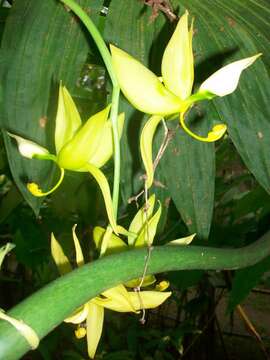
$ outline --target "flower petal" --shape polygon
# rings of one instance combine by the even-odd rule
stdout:
[[[105,124],[107,120],[110,108],[110,105],[103,110],[90,117],[84,125],[80,128],[69,142],[63,147],[58,155],[58,160],[59,166],[66,169],[78,171],[87,164],[89,160],[95,153],[100,144]]]
[[[157,307],[167,300],[167,299],[171,294],[171,292],[148,291],[147,291],[142,291],[138,292],[129,292],[129,295],[132,303],[134,307],[137,311],[143,309],[152,309]]]
[[[36,349],[38,347],[39,343],[39,338],[35,331],[28,325],[21,320],[18,320],[4,313],[4,311],[0,309],[0,319],[4,320],[8,322],[15,327],[20,334],[24,337],[30,346],[32,350]]]
[[[99,145],[94,154],[89,158],[88,162],[94,165],[99,168],[103,166],[111,157],[113,153],[113,137],[111,121],[108,120],[105,125],[103,131],[102,135],[100,139]],[[125,118],[124,113],[123,113],[118,116],[118,130],[119,140],[121,137],[122,133],[124,124],[124,120]]]
[[[1,266],[3,261],[5,257],[16,245],[11,243],[8,243],[6,244],[0,248],[0,268],[1,270]]]
[[[151,188],[154,178],[154,172],[152,156],[152,144],[154,135],[156,131],[156,129],[162,118],[161,116],[157,115],[153,116],[148,120],[143,128],[140,139],[140,149],[143,162],[146,172],[146,184],[147,188]]]
[[[161,210],[161,205],[159,205],[159,208],[150,220],[146,222],[135,243],[135,247],[148,246],[150,246],[153,242],[154,238],[156,234],[157,227],[161,214],[162,208]]]
[[[107,213],[110,224],[115,233],[117,234],[117,226],[115,218],[114,213],[110,189],[108,182],[104,174],[103,174],[101,170],[90,164],[88,164],[87,167],[88,170],[95,179],[97,182],[100,188],[103,195],[104,200]]]
[[[174,240],[169,242],[167,245],[181,245],[181,246],[185,245],[189,245],[193,240],[196,235],[197,234],[191,234],[193,235],[189,235],[189,236]]]
[[[78,266],[78,267],[83,265],[84,263],[84,259],[81,247],[75,231],[77,226],[77,224],[75,224],[72,229],[73,240],[74,242],[76,254],[76,262]]]
[[[52,256],[54,260],[55,264],[56,264],[60,274],[63,275],[67,273],[72,271],[72,268],[70,263],[68,259],[64,253],[62,248],[61,246],[56,239],[53,233],[51,235],[51,250]]]
[[[124,286],[124,285],[120,284],[120,285],[105,291],[101,294],[106,298],[97,297],[91,300],[93,302],[98,305],[102,306],[108,309],[119,312],[135,312],[135,308],[134,308],[129,296],[130,293],[128,292]]]
[[[151,285],[155,283],[156,281],[156,279],[154,275],[148,275],[144,277],[143,281],[142,283],[142,278],[140,278],[134,279],[129,281],[124,284],[127,287],[132,288],[136,288],[140,286],[141,287],[146,287]]]
[[[70,94],[66,88],[60,84],[59,89],[58,106],[56,118],[55,133],[55,141],[56,153],[58,154],[64,145],[71,140],[75,133],[81,125],[81,119],[79,113],[75,104]]]
[[[225,96],[235,91],[237,87],[241,73],[245,69],[254,63],[258,57],[262,55],[261,53],[255,55],[251,57],[246,58],[231,63],[223,67],[217,71],[204,81],[200,87],[200,91],[207,91],[218,96]]]
[[[165,50],[162,61],[162,75],[165,86],[172,92],[182,100],[188,98],[191,93],[194,79],[194,64],[192,48],[193,25],[189,31],[188,29],[188,12],[186,11],[184,15],[180,19],[174,32]]]
[[[125,96],[134,107],[143,112],[150,114],[155,114],[166,115],[179,112],[182,104],[179,98],[165,88],[156,75],[134,58],[124,51],[112,45],[110,45],[114,69],[116,73],[120,87]]]
[[[37,156],[48,158],[47,157],[46,155],[50,155],[49,151],[45,148],[39,145],[32,141],[25,139],[24,138],[14,134],[7,132],[8,135],[13,138],[17,141],[18,149],[21,155],[27,158],[31,159]]]
[[[88,310],[89,308],[86,325],[87,327],[87,342],[88,354],[91,359],[95,358],[95,354],[101,337],[103,327],[104,317],[104,311],[103,307],[101,307],[90,301],[88,304]]]
[[[79,324],[86,320],[88,314],[89,308],[88,309],[88,304],[86,304],[84,305],[78,309],[70,316],[63,321],[67,323]]]
[[[128,249],[127,244],[120,238],[114,234],[111,234],[111,237],[109,241],[108,241],[106,254],[110,254],[126,250]],[[93,235],[94,241],[96,246],[100,251],[101,247],[103,238],[106,230],[98,226],[94,228]]]
[[[147,210],[145,204],[141,207],[134,217],[131,223],[128,231],[137,235],[140,233],[147,219],[149,219],[152,215],[155,203],[155,194],[152,194],[148,200],[147,205]],[[128,242],[129,246],[131,246],[135,243],[137,236],[129,236],[128,238]]]

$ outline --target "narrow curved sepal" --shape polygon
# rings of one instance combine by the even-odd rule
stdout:
[[[110,47],[114,69],[116,73],[120,87],[125,96],[136,109],[148,114],[154,114],[167,115],[179,112],[181,108],[182,104],[181,100],[176,96],[165,88],[157,76],[138,61],[124,51],[112,45]]]
[[[70,94],[66,88],[60,84],[59,89],[58,105],[56,118],[55,133],[55,140],[56,154],[58,154],[65,144],[71,140],[75,133],[81,126],[81,119],[79,113],[75,104]]]
[[[152,194],[148,200],[147,205],[147,209],[145,203],[138,211],[135,215],[129,227],[129,232],[134,234],[134,236],[128,236],[128,245],[132,247],[135,243],[137,237],[142,230],[147,220],[151,218],[154,209],[155,201],[155,194]]]
[[[245,58],[231,63],[223,67],[217,71],[204,81],[200,87],[199,91],[207,91],[218,96],[222,97],[234,92],[237,87],[242,71],[253,64],[255,60],[263,54],[259,53],[251,57]]]
[[[103,134],[105,124],[107,120],[110,108],[110,105],[104,109],[89,118],[86,122],[76,133],[73,137],[61,150],[58,155],[58,162],[60,166],[66,169],[78,171],[85,166],[96,152],[100,144],[101,139]]]
[[[159,207],[155,214],[144,224],[143,228],[135,242],[135,247],[150,246],[152,245],[154,238],[156,234],[158,223],[161,215],[162,209],[160,204]]]
[[[77,266],[79,267],[83,265],[84,265],[84,258],[83,253],[81,248],[80,243],[76,234],[76,230],[77,224],[75,224],[72,228],[72,233],[74,245],[75,246],[76,260]]]
[[[86,322],[87,338],[87,344],[88,354],[91,359],[94,359],[95,355],[101,336],[103,327],[104,317],[104,310],[102,306],[97,305],[91,301],[88,304],[88,314]]]
[[[152,144],[154,135],[156,131],[158,125],[162,119],[162,117],[158,115],[154,115],[156,116],[153,116],[148,120],[143,128],[140,139],[140,149],[142,158],[146,173],[146,184],[147,188],[151,188],[154,178],[154,174],[152,154]]]
[[[117,230],[117,226],[114,214],[112,201],[109,184],[104,174],[96,167],[88,163],[87,168],[90,173],[95,179],[97,182],[101,190],[103,196],[108,217],[110,224],[113,230],[116,234],[118,234]]]
[[[188,12],[186,11],[184,15],[180,19],[174,32],[164,52],[162,62],[162,75],[165,86],[178,97],[182,100],[184,100],[190,96],[192,89],[194,78],[194,64],[192,48],[193,25],[189,31],[188,26]]]
[[[119,253],[119,252],[127,250],[128,248],[127,244],[120,238],[114,234],[111,234],[111,237],[107,245],[106,254]],[[93,237],[95,244],[96,248],[100,251],[102,246],[103,237],[104,237],[106,230],[103,228],[98,226],[94,228],[93,233]]]
[[[51,235],[51,252],[52,256],[60,274],[63,275],[67,273],[72,271],[72,268],[70,263],[63,250],[61,246],[56,239],[53,233]]]
[[[189,236],[174,240],[170,241],[167,245],[182,246],[189,245],[193,240],[196,235],[196,232],[195,234],[189,235]]]
[[[11,243],[6,243],[5,245],[0,248],[0,268],[1,270],[2,263],[5,257],[16,245]]]

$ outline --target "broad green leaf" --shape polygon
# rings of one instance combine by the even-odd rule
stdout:
[[[270,269],[270,259],[269,257],[253,266],[243,269],[237,270],[233,279],[232,284],[232,288],[229,295],[228,306],[227,310],[230,312],[247,297],[250,292],[259,282],[263,274]]]
[[[262,57],[243,72],[237,89],[234,93],[223,98],[215,99],[210,106],[216,109],[221,123],[225,122],[228,126],[228,132],[236,148],[246,165],[266,191],[270,191],[270,163],[269,152],[270,144],[269,99],[270,95],[269,84],[269,76],[265,64],[269,67],[269,33],[270,27],[268,19],[270,14],[269,2],[265,0],[251,1],[234,0],[229,3],[223,0],[201,2],[197,0],[180,2],[182,5],[188,8],[195,19],[194,26],[196,30],[195,45],[198,66],[195,72],[195,80],[198,86],[209,76],[222,66],[239,59],[251,56],[257,53],[263,53]],[[180,4],[177,0],[173,4]]]
[[[190,233],[197,233],[199,238],[207,239],[210,229],[212,217],[214,197],[215,175],[215,160],[214,145],[209,143],[203,143],[195,140],[188,135],[180,128],[176,128],[174,136],[167,149],[160,163],[161,170],[166,178],[166,184],[173,200]],[[193,119],[197,119],[203,110],[201,103],[191,115]],[[211,125],[206,123],[204,116],[201,120],[202,126],[196,128],[197,134],[202,129],[211,128]],[[172,128],[172,123],[168,125]]]

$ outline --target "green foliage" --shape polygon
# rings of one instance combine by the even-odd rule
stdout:
[[[55,0],[16,0],[11,10],[0,8],[0,37],[4,29],[0,51],[1,105],[0,118],[6,152],[1,144],[0,170],[0,249],[11,238],[16,247],[3,263],[0,280],[0,300],[6,308],[15,304],[27,295],[51,281],[56,275],[50,256],[49,240],[52,230],[59,237],[67,254],[74,259],[70,230],[74,223],[78,223],[87,260],[96,256],[92,243],[92,230],[95,225],[106,226],[106,213],[100,192],[88,175],[68,172],[61,188],[43,201],[32,196],[26,189],[26,182],[33,181],[40,183],[42,188],[50,188],[55,176],[52,164],[22,158],[14,145],[5,134],[6,130],[31,139],[49,148],[53,152],[53,140],[59,80],[69,88],[84,121],[92,114],[103,108],[112,91],[104,65],[94,43],[76,17]],[[225,122],[228,126],[228,134],[216,144],[206,144],[193,139],[183,132],[176,119],[167,123],[172,138],[156,169],[154,185],[150,190],[162,203],[162,214],[154,244],[162,245],[171,240],[196,232],[195,244],[234,248],[250,244],[269,230],[270,200],[270,170],[269,73],[269,5],[267,0],[215,0],[171,0],[173,9],[182,14],[186,8],[194,19],[195,90],[212,73],[223,65],[240,58],[263,52],[263,56],[243,75],[237,91],[227,97],[199,103],[193,107],[187,118],[188,126],[197,133],[205,135],[214,124]],[[108,316],[106,331],[96,357],[101,360],[126,359],[171,359],[179,357],[188,344],[205,330],[204,322],[210,312],[215,312],[213,289],[218,284],[224,284],[224,272],[216,273],[207,271],[211,263],[211,269],[225,269],[245,266],[255,262],[257,250],[261,260],[265,255],[265,248],[234,252],[210,249],[209,257],[202,258],[206,248],[191,247],[157,260],[153,253],[154,271],[174,270],[167,274],[173,290],[177,311],[186,314],[178,324],[164,326],[162,313],[150,312],[150,326],[141,327],[136,316],[132,318]],[[127,51],[159,75],[162,54],[175,26],[162,13],[151,22],[151,8],[136,0],[113,0],[103,3],[109,7],[108,16],[100,15],[103,0],[79,0],[80,5],[89,13],[108,43],[112,43]],[[141,277],[144,262],[131,253],[128,264],[116,258],[107,268],[97,264],[98,271],[82,271],[81,284],[64,279],[66,300],[64,306],[62,288],[56,286],[56,292],[49,290],[52,307],[36,295],[43,307],[40,315],[39,302],[30,298],[29,304],[15,309],[13,315],[24,317],[43,336],[63,320],[77,306],[107,287],[124,278],[129,271]],[[121,96],[120,109],[127,115],[121,143],[121,205],[119,211],[119,223],[127,228],[136,211],[135,206],[128,206],[128,199],[138,194],[143,187],[144,172],[139,152],[139,136],[148,116],[137,111]],[[84,359],[86,352],[84,341],[77,342],[73,334],[73,328],[63,325],[42,341],[33,358],[53,359],[56,352],[67,359]],[[256,264],[234,272],[228,303],[229,313],[242,302],[270,268],[269,257]],[[154,140],[154,157],[157,153],[164,138],[163,128],[160,124]],[[0,324],[0,332],[16,343],[18,334],[4,324]],[[111,162],[102,169],[112,184],[113,167]],[[20,338],[18,345],[23,353],[27,349]],[[6,302],[7,289],[11,289],[10,302]],[[48,324],[39,324],[40,316]],[[31,206],[37,218],[32,213],[27,204]]]
[[[265,272],[269,271],[270,267],[270,259],[269,257],[251,267],[250,267],[236,271],[236,273],[233,279],[232,286],[228,302],[228,312],[233,311],[237,305],[241,303],[247,296],[250,292],[259,282],[262,276]]]

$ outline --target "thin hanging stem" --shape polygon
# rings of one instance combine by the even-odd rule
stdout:
[[[113,200],[113,206],[115,218],[117,218],[118,205],[119,197],[120,175],[120,147],[118,129],[117,123],[118,111],[120,88],[113,68],[111,56],[106,44],[97,28],[91,19],[88,15],[77,3],[72,0],[59,0],[63,3],[75,13],[86,27],[95,42],[98,49],[101,55],[113,85],[112,98],[112,103],[110,115],[110,120],[112,124],[114,145],[114,171]]]

